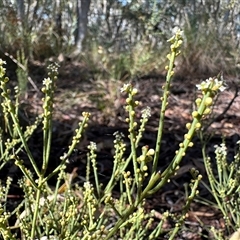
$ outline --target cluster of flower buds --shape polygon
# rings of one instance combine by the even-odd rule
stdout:
[[[198,97],[195,101],[197,108],[197,110],[193,111],[192,114],[193,119],[196,119],[197,121],[195,124],[195,129],[197,130],[201,128],[201,122],[202,118],[211,113],[211,107],[213,104],[213,99],[218,92],[220,91],[224,91],[226,87],[223,80],[218,80],[218,78],[210,78],[205,81],[204,81],[200,84],[196,85],[197,89],[202,91],[202,97]],[[191,123],[187,123],[185,127],[189,130],[190,129],[192,125]]]
[[[183,142],[179,144],[180,149],[176,151],[176,154],[179,154],[184,157],[186,149],[193,146],[193,142],[191,140],[194,134],[197,130],[201,129],[202,125],[202,121],[207,115],[211,113],[211,108],[213,104],[213,99],[219,91],[223,91],[226,87],[223,80],[219,80],[216,76],[216,78],[210,78],[204,81],[200,84],[196,85],[197,89],[202,91],[202,96],[197,98],[195,101],[197,108],[192,113],[192,115],[193,119],[191,123],[189,121],[186,125],[187,130],[188,128],[188,133],[184,135],[184,140]]]

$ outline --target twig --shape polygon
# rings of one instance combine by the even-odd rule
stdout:
[[[17,66],[21,68],[23,71],[27,71],[26,67],[22,64],[16,59],[11,55],[9,53],[5,52],[4,54],[10,58],[13,62],[17,64]],[[34,89],[39,93],[40,91],[30,76],[28,76],[28,80]]]

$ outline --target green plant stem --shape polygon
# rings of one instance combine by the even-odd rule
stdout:
[[[105,239],[106,240],[111,239],[111,238],[116,232],[122,224],[126,221],[130,214],[132,214],[136,208],[142,201],[147,195],[149,191],[154,185],[157,180],[159,180],[160,176],[159,173],[156,173],[156,176],[152,179],[151,183],[147,186],[141,195],[138,201],[136,201],[134,205],[130,205],[129,209],[128,209],[122,214],[122,218],[118,221],[114,227],[108,234]]]
[[[63,156],[61,160],[62,160],[60,164],[47,176],[43,179],[43,182],[46,182],[60,171],[60,170],[65,164],[67,160],[70,156],[74,150],[80,139],[84,130],[84,128],[87,123],[89,115],[87,114],[85,114],[83,119],[82,123],[81,123],[79,128],[76,132],[76,134],[73,141],[72,142],[71,146],[69,148],[68,152]]]
[[[36,201],[33,203],[35,204],[34,208],[34,212],[32,225],[31,232],[31,239],[35,239],[35,234],[37,225],[37,221],[39,212],[39,208],[40,200],[42,192],[43,180],[41,176],[38,180],[39,181],[38,184],[38,188],[36,192]]]
[[[180,221],[178,222],[173,230],[171,236],[170,234],[169,240],[173,240],[175,236],[179,231],[185,219],[185,217],[188,211],[189,211],[190,205],[192,202],[194,198],[197,194],[197,189],[200,181],[202,177],[201,175],[197,177],[198,178],[194,180],[194,183],[192,187],[190,196],[187,199],[187,201],[184,207],[183,211],[181,215]]]
[[[34,170],[38,177],[40,177],[41,174],[39,168],[38,168],[36,163],[29,148],[23,133],[21,129],[18,121],[12,111],[14,111],[11,105],[11,109],[10,113],[13,121],[17,129],[18,134],[21,140],[25,150],[27,154],[27,156],[28,156],[32,166],[33,166]]]
[[[23,163],[18,164],[16,159],[15,163],[20,169],[26,178],[28,180],[29,180],[32,185],[35,189],[38,189],[38,187],[35,182],[34,180],[26,169],[22,164]]]
[[[146,196],[153,194],[165,185],[166,183],[170,178],[176,171],[182,159],[186,152],[186,151],[190,144],[192,137],[193,137],[196,130],[196,125],[201,119],[204,114],[205,108],[206,110],[205,100],[211,96],[212,96],[212,94],[211,89],[204,94],[204,95],[198,110],[198,116],[193,118],[193,120],[190,128],[188,132],[185,136],[185,138],[177,154],[165,171],[162,174],[159,172],[154,171],[150,180],[148,184],[144,190],[143,191],[141,195],[137,200],[134,205],[133,205],[123,214],[123,218],[119,220],[113,229],[108,235],[108,239],[114,234],[121,225],[128,217],[134,210],[142,201]],[[156,186],[155,184],[161,179],[161,180]]]
[[[205,143],[202,148],[202,153],[204,161],[205,168],[208,176],[211,189],[211,192],[214,197],[215,201],[217,202],[217,206],[220,210],[224,216],[227,222],[228,216],[228,212],[225,211],[225,208],[223,204],[220,200],[218,195],[216,191],[215,182],[215,178],[211,172],[209,171],[209,167],[207,163],[206,149],[204,148],[206,148]],[[227,226],[230,226],[230,222],[228,222]]]
[[[56,78],[56,74],[53,70],[53,67],[51,68],[52,72],[50,72],[50,82],[46,81],[45,86],[45,94],[43,106],[44,113],[43,114],[43,161],[41,171],[41,175],[45,175],[48,165],[51,147],[52,135],[52,121],[53,109],[54,93],[55,87],[54,89]]]
[[[116,176],[115,175],[118,168],[117,164],[118,166],[118,164],[117,160],[114,160],[114,164],[113,169],[110,180],[109,181],[107,185],[104,190],[104,194],[105,195],[112,191],[112,190],[114,186],[116,181],[115,178]],[[104,198],[105,196],[103,196],[103,197]],[[102,198],[101,201],[103,200]]]
[[[6,89],[6,84],[2,84],[1,89],[2,87],[2,95],[5,96],[6,106],[11,116],[14,125],[17,130],[18,135],[20,138],[26,152],[31,163],[33,167],[35,172],[38,176],[38,178],[41,174],[33,157],[31,151],[30,151],[25,137],[21,129],[18,118],[17,117],[16,109],[15,109],[14,105],[9,96],[9,92],[7,88]],[[2,79],[0,79],[3,81],[6,81]]]
[[[128,105],[129,109],[129,126],[130,140],[131,146],[132,160],[134,169],[134,173],[135,181],[138,185],[138,178],[137,167],[138,169],[137,162],[136,145],[136,135],[135,130],[136,126],[134,125],[135,123],[135,110],[133,106],[133,97],[132,93],[129,93],[128,97],[131,104]]]
[[[52,136],[52,118],[48,119],[45,120],[48,122],[45,129],[45,127],[44,126],[43,139],[43,145],[44,143],[43,150],[43,162],[41,172],[42,176],[43,174],[44,176],[47,169],[49,160],[51,146]]]
[[[106,187],[104,191],[105,193],[109,193],[111,190],[112,192],[112,190],[114,186],[115,176],[112,174],[111,178]],[[121,169],[122,172],[126,170],[126,169],[133,157],[133,154],[132,151],[126,160],[124,165]],[[136,143],[135,141],[135,146],[137,149],[140,139],[140,138],[137,138]],[[114,168],[116,171],[117,167],[117,164],[116,162],[116,167],[114,164]],[[115,172],[114,170],[113,173]]]
[[[167,75],[166,80],[166,84],[165,84],[163,96],[161,109],[160,114],[160,118],[159,122],[157,138],[155,150],[155,155],[153,161],[152,173],[156,173],[158,164],[158,160],[161,148],[161,147],[163,132],[164,123],[165,113],[167,107],[167,103],[172,76],[173,76],[172,73],[174,66],[174,62],[176,57],[176,53],[174,50],[171,54],[171,57],[169,63]]]
[[[164,186],[170,177],[175,173],[185,154],[194,135],[196,131],[196,124],[202,119],[200,119],[203,115],[204,112],[206,108],[205,103],[205,99],[207,99],[210,95],[211,97],[211,93],[209,90],[204,96],[200,106],[198,110],[198,113],[199,117],[193,119],[191,126],[183,142],[183,146],[181,147],[180,148],[176,156],[175,157],[164,172],[162,174],[162,178],[160,182],[150,192],[149,190],[149,194],[153,194],[154,193]]]

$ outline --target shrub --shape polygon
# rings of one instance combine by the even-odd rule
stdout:
[[[154,211],[148,213],[144,206],[147,197],[152,196],[162,188],[175,175],[188,148],[193,146],[192,138],[196,132],[200,131],[204,117],[210,113],[214,98],[220,90],[224,89],[223,81],[217,77],[208,79],[197,86],[203,95],[196,99],[196,110],[192,112],[192,122],[186,124],[187,132],[184,136],[184,140],[180,144],[175,156],[163,172],[158,171],[158,163],[163,133],[164,117],[168,102],[169,91],[174,71],[174,60],[180,53],[180,47],[182,43],[182,31],[178,31],[170,40],[170,52],[167,56],[169,63],[166,67],[167,71],[166,82],[163,88],[163,93],[158,132],[155,149],[151,149],[147,146],[143,146],[139,155],[137,150],[150,115],[150,108],[143,109],[140,121],[135,115],[139,102],[134,99],[138,91],[132,84],[124,84],[121,92],[127,94],[125,110],[129,113],[126,121],[129,127],[128,131],[131,151],[130,155],[126,156],[126,145],[120,132],[115,133],[114,148],[114,164],[111,177],[106,186],[101,185],[98,178],[96,156],[96,143],[90,142],[84,186],[72,185],[72,181],[76,174],[76,168],[70,175],[65,172],[67,162],[77,143],[81,140],[91,113],[84,112],[80,123],[72,139],[71,144],[61,158],[61,162],[50,174],[46,174],[50,159],[54,94],[58,70],[56,65],[49,66],[49,76],[43,82],[42,91],[44,95],[42,113],[33,125],[24,130],[21,126],[18,116],[18,103],[16,95],[15,101],[11,98],[7,83],[9,79],[5,75],[4,61],[0,61],[0,68],[2,107],[2,119],[5,120],[1,133],[6,136],[1,143],[1,154],[2,166],[13,159],[16,166],[20,167],[24,177],[18,182],[24,193],[24,201],[12,212],[7,212],[5,204],[0,203],[0,230],[4,239],[18,239],[12,229],[19,229],[22,239],[141,239],[159,239],[160,235],[165,234],[169,239],[173,239],[180,230],[185,219],[190,205],[194,198],[198,193],[198,187],[201,177],[196,169],[191,169],[192,179],[190,185],[190,191],[183,208],[181,216],[177,218],[167,211],[163,213],[162,218],[154,229],[153,224]],[[42,127],[43,137],[43,150],[41,167],[38,166],[28,145],[28,139],[39,123]],[[33,173],[28,169],[18,153],[21,149],[25,151],[32,165]],[[164,222],[169,218],[173,218],[176,224],[174,228],[165,233],[163,227]],[[11,179],[7,180],[6,186],[1,185],[1,196],[5,200],[11,185]],[[48,182],[54,175],[58,176],[54,190],[49,187]],[[17,216],[17,220],[14,226],[9,226],[9,218],[13,215]],[[114,188],[118,183],[120,194],[114,194]],[[90,182],[90,171],[93,171],[94,182]],[[132,166],[132,170],[128,170],[128,166]],[[62,181],[66,182],[61,185]]]

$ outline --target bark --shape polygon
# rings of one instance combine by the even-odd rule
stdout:
[[[87,31],[88,19],[88,14],[91,0],[77,0],[77,5],[76,9],[77,13],[77,23],[75,35],[75,45],[77,49],[78,52],[81,52],[84,39],[85,39]]]
[[[24,0],[17,0],[17,11],[18,17],[23,25],[25,22],[25,11]]]

